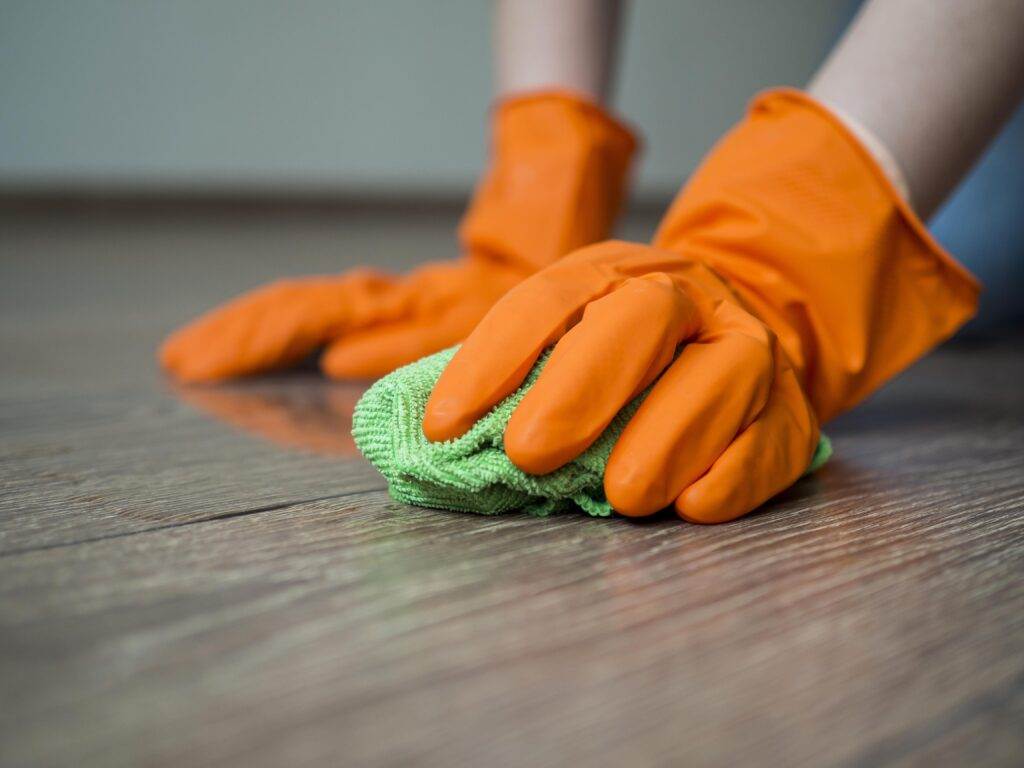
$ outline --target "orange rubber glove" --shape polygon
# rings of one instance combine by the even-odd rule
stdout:
[[[671,207],[651,247],[611,241],[577,251],[513,289],[483,319],[443,373],[428,403],[423,425],[429,440],[457,437],[519,384],[543,348],[556,344],[546,368],[511,417],[505,433],[505,450],[514,463],[528,473],[550,472],[591,445],[618,410],[652,382],[657,382],[616,443],[606,468],[605,493],[616,510],[628,516],[648,515],[672,503],[683,518],[703,523],[728,521],[747,513],[795,481],[806,470],[818,439],[818,423],[850,407],[954,330],[974,313],[978,288],[972,277],[935,243],[868,154],[836,118],[803,94],[783,89],[756,98],[746,118],[720,142]]]
[[[364,269],[338,276],[283,280],[260,288],[215,309],[171,335],[160,350],[161,364],[182,381],[210,381],[289,367],[325,345],[320,367],[335,378],[372,378],[462,340],[499,297],[527,276],[576,248],[607,237],[619,208],[636,142],[629,130],[592,103],[565,92],[546,92],[504,100],[493,112],[492,162],[459,229],[464,255],[457,260],[426,265],[402,277]]]

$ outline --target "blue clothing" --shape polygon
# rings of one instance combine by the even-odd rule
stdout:
[[[929,228],[943,246],[978,277],[984,285],[979,314],[962,332],[967,335],[977,335],[999,327],[1024,324],[1024,223],[1024,105],[1015,114],[972,171],[930,221]]]

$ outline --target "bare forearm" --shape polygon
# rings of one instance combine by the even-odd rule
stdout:
[[[929,216],[963,176],[1024,94],[1024,0],[870,0],[810,83],[809,93],[863,125],[890,151],[906,178],[912,202],[921,217]]]
[[[614,69],[618,24],[622,7],[619,0],[497,0],[495,16],[495,39],[497,90],[502,95],[554,87],[573,90],[601,103],[607,98]]]

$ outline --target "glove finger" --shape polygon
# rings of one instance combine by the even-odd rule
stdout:
[[[671,504],[684,489],[706,471],[742,429],[749,425],[763,409],[770,393],[774,368],[771,333],[760,323],[733,304],[719,303],[709,329],[686,347],[659,380],[622,433],[609,458],[604,483],[606,496],[616,511],[628,516],[650,515]]]
[[[582,453],[605,429],[619,410],[656,378],[672,360],[679,342],[698,332],[701,318],[691,299],[665,274],[630,280],[611,293],[587,305],[582,320],[558,341],[540,376],[514,412],[504,434],[504,451],[521,470],[535,474],[551,472]]]
[[[788,369],[780,378],[763,413],[754,423],[740,434],[704,475],[683,491],[674,504],[678,513],[684,519],[698,523],[717,523],[732,520],[748,513],[795,482],[806,471],[818,442],[819,432],[817,421],[792,370]]]
[[[394,280],[379,273],[361,272],[337,278],[313,278],[279,281],[255,290],[213,310],[170,335],[161,347],[160,360],[164,368],[178,379],[187,382],[211,381],[283,368],[300,361],[332,336],[372,318],[382,299],[393,291]]]
[[[585,260],[567,258],[528,279],[506,293],[482,319],[441,375],[426,406],[423,427],[425,435],[434,442],[451,439],[464,433],[483,415],[520,385],[543,349],[561,337],[579,318],[584,307],[592,300],[610,291],[618,278],[611,271],[592,267]],[[626,244],[606,243],[576,252],[585,256],[597,251],[622,250]]]
[[[329,345],[320,359],[321,368],[328,377],[339,379],[374,379],[425,356],[449,347],[461,341],[472,329],[477,318],[460,314],[451,313],[428,319],[417,319],[388,323],[347,334]]]

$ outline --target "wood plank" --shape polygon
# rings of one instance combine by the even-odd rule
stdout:
[[[480,518],[396,505],[380,492],[0,558],[0,675],[9,689],[0,732],[3,763],[271,765],[343,761],[360,765],[668,764],[916,764],[939,755],[953,765],[981,757],[991,764],[1014,765],[1024,753],[1024,734],[1012,727],[1024,678],[1024,428],[1018,347],[940,352],[834,428],[838,459],[748,519],[720,527],[693,527],[668,518],[640,524],[623,520]]]
[[[314,499],[382,488],[383,480],[356,455],[348,434],[352,409],[362,387],[324,381],[313,374],[298,374],[211,388],[157,389],[74,396],[58,395],[0,401],[0,429],[5,437],[0,450],[0,553],[76,542]],[[893,385],[884,395],[882,410],[859,411],[829,430],[837,434],[871,428],[881,418],[884,432],[906,427],[916,432],[909,442],[927,441],[929,450],[956,449],[962,437],[950,428],[956,420],[994,455],[1009,448],[999,426],[1019,412],[1024,364],[1009,343],[984,351],[985,376],[976,375],[970,352],[951,350],[923,362],[910,377]],[[914,450],[912,443],[894,450]]]
[[[383,479],[358,457],[350,436],[351,411],[363,387],[329,383],[310,374],[219,387],[188,389],[183,399],[169,392],[130,391],[80,396],[49,396],[33,400],[11,399],[0,402],[0,428],[4,436],[0,452],[0,553],[120,535],[268,507],[383,488]]]

